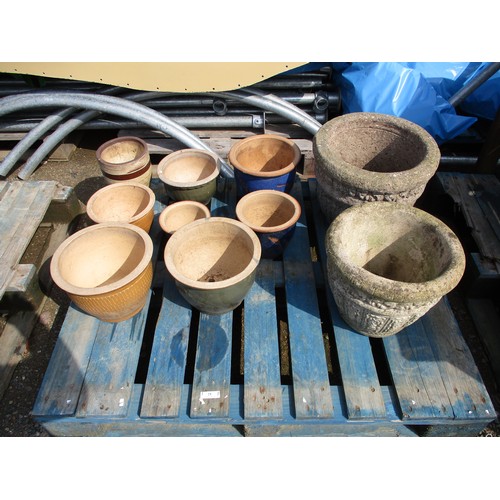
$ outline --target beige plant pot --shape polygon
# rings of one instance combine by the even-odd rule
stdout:
[[[191,149],[183,149],[170,154],[163,158],[158,165],[158,177],[163,183],[167,194],[173,201],[181,201],[186,200],[197,201],[206,205],[210,202],[216,190],[216,184],[220,169],[218,158],[213,154],[205,150]]]
[[[153,244],[151,239],[145,231],[131,224],[113,223],[103,223],[90,226],[75,233],[64,241],[54,253],[50,266],[51,275],[56,285],[66,292],[72,301],[85,312],[107,322],[116,322],[123,321],[135,315],[144,307],[152,281],[153,268],[152,264]]]
[[[161,213],[159,217],[159,223],[161,227],[167,234],[171,235],[180,228],[196,220],[202,219],[210,217],[210,211],[207,206],[201,203],[189,200],[182,201],[173,203],[166,207]]]
[[[340,214],[328,228],[326,238],[328,281],[341,315],[354,330],[372,337],[383,337],[395,334],[417,320],[459,283],[465,269],[465,255],[459,239],[443,222],[422,210],[403,204],[384,202],[372,202],[351,207]]]
[[[129,136],[125,136],[112,139],[103,144],[97,149],[96,154],[103,176],[107,184],[123,182],[131,182],[143,184],[149,186],[152,174],[150,157],[146,142],[137,137]]]
[[[347,114],[334,118],[323,125],[313,138],[313,151],[315,159],[315,172],[318,184],[318,203],[328,222],[332,221],[337,215],[350,206],[362,203],[376,201],[388,201],[413,205],[423,192],[427,183],[437,170],[440,159],[440,150],[435,140],[425,129],[405,119],[378,113],[359,112]]]
[[[256,270],[261,256],[261,245],[255,233],[245,225],[238,221],[222,217],[213,217],[206,219],[198,220],[182,227],[172,235],[165,246],[164,257],[166,267],[172,276],[181,295],[193,306],[202,312],[209,314],[222,314],[238,307],[254,283]]]
[[[104,187],[95,192],[90,198],[87,203],[87,213],[91,220],[96,223],[113,222],[129,223],[137,226],[148,232],[153,221],[155,197],[154,192],[148,187],[142,184],[136,183],[116,183]]]

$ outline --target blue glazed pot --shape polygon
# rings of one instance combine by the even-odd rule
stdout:
[[[301,158],[301,152],[297,145],[288,138],[272,134],[262,134],[240,140],[231,148],[228,158],[234,169],[235,180],[237,188],[238,199],[249,193],[259,190],[274,190],[289,193],[295,179],[296,168]]]
[[[236,215],[238,219],[253,230],[257,235],[260,241],[262,249],[262,258],[269,259],[274,259],[281,256],[293,236],[297,222],[301,214],[301,207],[296,199],[286,193],[274,190],[261,190],[246,194],[240,199],[236,206]]]

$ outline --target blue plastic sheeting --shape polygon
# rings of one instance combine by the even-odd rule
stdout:
[[[343,109],[345,113],[364,111],[384,113],[404,118],[423,126],[440,144],[461,134],[477,121],[477,117],[493,119],[500,104],[500,71],[478,88],[461,104],[460,109],[473,116],[462,116],[457,114],[454,107],[449,104],[448,99],[464,86],[489,63],[448,62],[434,63],[383,62],[358,62],[356,63],[332,63],[335,81],[341,87]]]

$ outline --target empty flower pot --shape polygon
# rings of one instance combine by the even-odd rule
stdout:
[[[192,200],[207,205],[215,193],[217,178],[219,174],[219,163],[217,157],[208,151],[195,149],[183,149],[170,154],[161,160],[158,166],[158,176],[163,183],[167,194],[174,201]]]
[[[384,202],[372,202],[351,207],[340,214],[327,229],[326,240],[328,281],[341,315],[354,330],[372,337],[383,337],[395,334],[418,319],[459,283],[465,269],[465,258],[462,246],[456,235],[442,222],[428,213],[408,205]]]
[[[236,215],[239,220],[251,228],[258,235],[262,248],[262,257],[272,259],[280,257],[295,232],[296,224],[301,214],[301,207],[297,200],[287,193],[273,190],[261,190],[249,193],[241,198],[236,206]]]
[[[64,241],[55,251],[50,264],[51,275],[56,285],[66,292],[72,301],[81,309],[89,314],[107,322],[117,322],[126,320],[141,311],[145,304],[152,281],[153,269],[152,263],[153,245],[152,240],[146,232],[134,225],[119,223],[103,223],[90,226],[75,233]]]
[[[221,217],[213,217],[193,222],[178,229],[170,238],[165,246],[164,257],[166,267],[172,276],[181,295],[193,306],[202,312],[209,314],[221,314],[231,311],[240,305],[254,282],[256,271],[261,255],[261,245],[255,233],[247,226],[237,220]]]
[[[97,150],[96,154],[103,176],[108,184],[123,182],[134,182],[143,184],[149,186],[151,178],[151,166],[150,157],[147,144],[141,139],[137,137],[125,136],[112,139],[101,145]]]
[[[153,221],[155,197],[154,192],[148,187],[142,184],[136,183],[116,183],[104,187],[95,192],[90,198],[87,203],[87,213],[91,220],[96,223],[111,222],[120,222],[133,224],[143,229],[148,232]]]
[[[189,200],[186,200],[173,203],[166,207],[161,213],[159,217],[159,223],[161,227],[167,234],[171,235],[181,227],[196,220],[202,219],[210,217],[210,211],[207,206],[201,203]]]
[[[318,183],[318,200],[320,207],[329,223],[341,212],[352,205],[375,201],[388,201],[413,205],[423,192],[427,183],[437,170],[440,159],[440,151],[436,142],[428,132],[418,125],[402,118],[376,113],[361,112],[346,114],[335,118],[322,125],[313,140],[313,151],[315,159],[315,171]]]
[[[235,143],[231,149],[228,158],[230,163],[233,167],[237,189],[237,194],[239,198],[250,192],[258,190],[272,189],[289,193],[291,189],[295,178],[296,168],[301,158],[301,151],[293,141],[285,137],[272,134],[262,134],[243,139]]]

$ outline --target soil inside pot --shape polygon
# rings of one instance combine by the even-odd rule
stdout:
[[[278,140],[267,139],[264,141],[253,141],[246,145],[242,145],[241,149],[237,153],[237,161],[247,169],[257,172],[270,172],[280,170],[293,162],[295,153],[293,149],[288,145]]]
[[[213,174],[216,167],[215,160],[201,156],[188,156],[184,157],[180,157],[170,164],[167,165],[163,171],[163,176],[166,180],[178,183],[185,183],[201,181]]]
[[[246,205],[243,210],[242,215],[253,227],[274,227],[282,225],[291,219],[295,213],[294,206],[286,200],[281,199],[277,200],[272,200],[256,198],[256,199]]]
[[[143,154],[143,150],[140,144],[135,141],[122,141],[122,142],[111,145],[103,150],[101,154],[101,159],[109,163],[120,164],[132,161],[138,158]]]
[[[99,220],[104,220],[112,222],[126,222],[138,215],[146,209],[149,202],[149,198],[146,192],[139,188],[124,185],[117,187],[103,195],[96,198],[93,204],[93,211]]]

